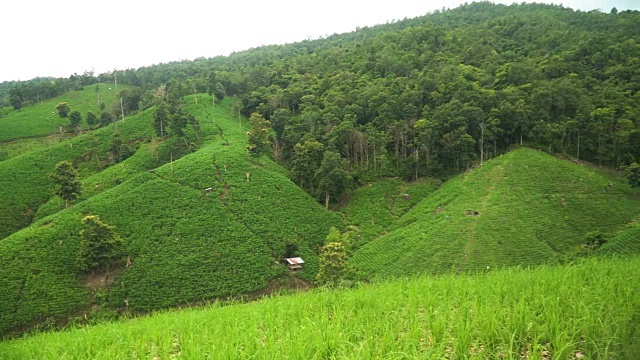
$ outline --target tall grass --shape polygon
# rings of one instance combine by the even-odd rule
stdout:
[[[336,291],[317,290],[306,294],[275,296],[256,302],[222,307],[216,304],[205,308],[162,313],[149,317],[53,333],[45,333],[0,343],[0,353],[4,359],[137,359],[146,358],[169,359],[258,359],[277,358],[302,359],[374,359],[569,359],[581,357],[592,359],[634,359],[640,350],[640,287],[637,279],[640,274],[640,257],[603,260],[591,259],[576,264],[556,267],[544,266],[533,269],[506,269],[485,274],[449,275],[408,279],[362,286],[355,289]]]

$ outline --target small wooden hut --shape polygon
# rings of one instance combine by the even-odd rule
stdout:
[[[302,269],[302,264],[304,264],[304,262],[302,258],[298,257],[294,257],[292,258],[285,258],[286,263],[287,262],[289,270],[294,271],[298,271]]]

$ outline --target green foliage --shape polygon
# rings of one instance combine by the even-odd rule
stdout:
[[[352,265],[372,277],[403,276],[422,273],[440,273],[485,270],[503,266],[556,263],[582,255],[585,233],[598,230],[605,234],[612,234],[637,217],[640,197],[634,196],[634,191],[617,175],[557,158],[531,149],[521,148],[487,162],[482,166],[451,179],[386,228],[387,233],[357,249],[351,257]],[[368,224],[359,222],[362,233],[367,233]]]
[[[350,271],[348,261],[347,251],[342,242],[334,242],[335,238],[341,239],[339,231],[332,227],[327,237],[327,244],[322,247],[322,251],[320,256],[319,271],[316,278],[317,282],[322,285],[337,286],[342,278],[348,278]]]
[[[345,204],[338,209],[345,217],[345,222],[358,228],[360,232],[351,246],[355,249],[376,238],[381,235],[407,212],[437,189],[442,181],[427,178],[410,183],[406,183],[398,179],[385,179],[375,182],[354,190],[349,196]]]
[[[640,164],[638,163],[633,163],[631,164],[625,168],[625,176],[632,187],[640,187]]]
[[[113,122],[113,118],[112,115],[107,112],[102,112],[100,115],[99,123],[100,127],[105,127],[112,123]]]
[[[120,256],[119,249],[122,243],[122,240],[115,230],[113,226],[107,224],[100,220],[100,216],[95,215],[84,216],[82,220],[83,227],[80,233],[81,240],[79,250],[76,257],[76,265],[78,270],[82,272],[91,272],[97,270],[105,270],[117,260]]]
[[[596,249],[600,247],[607,242],[607,240],[605,234],[598,230],[595,231],[589,232],[588,232],[585,237],[585,245],[591,249]]]
[[[67,205],[71,201],[75,201],[80,195],[82,191],[82,185],[79,179],[77,170],[71,162],[67,161],[62,161],[57,164],[49,177],[52,183],[55,195],[56,195],[63,199]]]
[[[20,140],[11,143],[25,143],[24,152],[0,162],[0,186],[12,189],[0,195],[0,239],[30,224],[40,206],[50,200],[53,195],[49,175],[57,163],[64,160],[73,162],[83,179],[113,163],[108,154],[108,148],[115,124],[107,128],[85,133],[64,141],[59,136],[43,138],[38,143],[33,140]],[[153,133],[150,124],[150,112],[132,117],[125,122],[117,125],[122,135],[122,141],[128,146],[149,139]],[[32,120],[34,126],[42,122],[37,116],[39,110],[48,104],[22,109],[21,114],[31,113],[35,116]],[[170,159],[169,153],[165,158],[153,155],[153,165],[150,165],[151,161],[147,161],[147,166],[155,167]],[[82,93],[72,92],[67,96],[78,96],[77,101],[84,99],[95,106],[92,95],[86,98],[86,90]],[[47,122],[51,114],[51,107],[43,115]],[[56,202],[56,211],[64,207],[64,203]],[[123,170],[123,174],[129,174],[129,170]],[[103,183],[99,188],[106,189]],[[84,191],[90,190],[86,186]]]
[[[349,177],[347,170],[348,165],[346,160],[337,153],[329,150],[324,152],[322,161],[315,175],[318,183],[318,190],[325,194],[325,206],[328,210],[330,196],[334,197],[340,197],[346,190],[348,185]]]
[[[357,359],[520,359],[524,354],[533,359],[566,359],[573,358],[622,360],[635,358],[638,350],[637,325],[638,312],[637,301],[640,257],[628,257],[612,260],[592,259],[573,265],[501,270],[485,274],[451,275],[405,279],[367,285],[347,290],[320,289],[292,295],[269,297],[256,302],[226,305],[215,302],[205,307],[158,313],[148,317],[68,330],[63,332],[39,333],[0,343],[0,352],[5,359],[114,358],[157,357],[161,359],[179,357],[194,359],[255,358],[265,359],[280,358],[305,359],[324,358]],[[301,325],[293,330],[292,321]]]
[[[61,96],[32,104],[23,108],[19,111],[11,111],[4,116],[0,117],[0,142],[4,142],[18,139],[39,137],[54,134],[59,132],[60,127],[66,127],[69,123],[69,121],[58,116],[55,110],[56,104],[63,102],[67,102],[70,107],[83,113],[89,111],[93,111],[97,113],[98,109],[95,99],[95,95],[93,91],[88,88],[81,91],[71,91]],[[110,104],[116,102],[115,91],[109,90],[103,90],[101,93],[104,101]]]
[[[78,163],[86,189],[83,201],[66,211],[58,212],[63,205],[54,199],[39,208],[33,225],[0,241],[0,288],[9,290],[0,292],[0,307],[16,310],[0,319],[0,334],[49,318],[62,319],[89,306],[91,292],[77,280],[76,255],[80,248],[80,220],[87,214],[98,214],[103,221],[117,227],[119,235],[128,240],[122,244],[120,253],[129,255],[132,263],[117,276],[112,286],[103,289],[107,311],[118,310],[135,313],[212,299],[243,295],[266,288],[276,279],[287,276],[286,266],[279,265],[286,244],[297,244],[297,255],[305,258],[305,269],[298,276],[308,282],[314,281],[319,265],[319,249],[330,227],[342,228],[342,223],[338,215],[325,211],[307,194],[289,180],[287,171],[266,158],[258,168],[246,153],[246,128],[240,127],[227,101],[215,109],[216,124],[202,120],[201,138],[205,141],[200,149],[185,156],[174,150],[173,139],[144,143],[130,158],[106,168],[94,167],[98,158],[102,164],[108,164],[115,124],[74,138],[72,147],[62,142],[44,152],[7,160],[16,170],[19,164],[33,165],[63,156],[94,153]],[[154,132],[152,128],[153,108],[117,123],[120,140],[125,144],[140,137],[150,139]],[[195,96],[185,98],[184,113],[203,120],[210,116],[210,101],[202,101],[203,94],[195,105]],[[185,136],[191,136],[194,128],[187,124]],[[225,140],[220,139],[216,125],[223,129]],[[203,190],[209,187],[215,189],[207,195]],[[243,265],[238,267],[238,259],[242,259]]]
[[[69,116],[70,123],[70,127],[75,129],[79,127],[81,123],[82,119],[81,113],[79,111],[75,110],[71,112]]]
[[[68,103],[66,102],[61,102],[56,105],[56,110],[60,118],[66,118],[68,117],[71,110],[71,109]]]
[[[268,152],[270,144],[269,137],[269,122],[264,117],[257,113],[252,113],[249,119],[249,131],[247,132],[248,140],[247,150],[251,156],[258,158],[262,155]]]
[[[295,145],[293,153],[291,172],[300,186],[314,193],[314,189],[317,188],[317,181],[315,175],[317,170],[320,166],[324,152],[324,145],[316,140],[314,139],[308,139],[303,143],[299,143]]]
[[[88,126],[91,127],[96,126],[94,125],[98,124],[98,118],[93,112],[89,111],[88,110],[86,117],[86,121]]]
[[[619,255],[640,254],[640,221],[634,221],[628,225],[619,233],[600,247],[594,254],[607,256],[612,255]]]
[[[158,101],[154,110],[154,118],[153,127],[155,131],[157,136],[164,137],[166,130],[165,130],[169,123],[169,105],[164,101]]]

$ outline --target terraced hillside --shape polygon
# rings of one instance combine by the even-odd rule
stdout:
[[[452,179],[417,205],[390,228],[390,233],[363,246],[353,256],[353,264],[370,276],[397,276],[418,273],[438,273],[508,266],[560,262],[580,251],[587,232],[597,230],[607,233],[615,233],[640,214],[640,201],[624,180],[614,175],[553,157],[538,151],[524,148],[510,152],[475,169]]]
[[[83,119],[83,128],[86,128],[85,114],[90,111],[99,116],[100,112],[100,103],[104,103],[109,108],[117,99],[116,90],[105,84],[90,85],[80,91],[70,91],[65,94],[22,109],[18,111],[10,110],[4,116],[0,117],[0,150],[8,142],[28,138],[36,138],[59,132],[59,128],[69,126],[69,118],[60,118],[55,109],[56,105],[61,102],[67,102],[72,110],[77,110],[81,112]],[[99,86],[99,96],[96,92],[96,86]],[[128,86],[121,86],[122,90]]]
[[[13,139],[9,142],[0,143],[0,153],[6,148],[11,157],[0,162],[0,188],[5,189],[0,197],[0,239],[30,224],[38,208],[53,195],[48,177],[57,162],[64,160],[73,161],[78,167],[83,177],[98,172],[110,164],[105,158],[115,130],[118,129],[122,142],[132,145],[149,140],[153,133],[150,123],[150,112],[137,115],[130,120],[117,126],[113,125],[75,137],[69,138],[51,134],[59,131],[59,126],[68,125],[69,119],[60,119],[57,114],[51,114],[58,102],[67,101],[74,110],[82,111],[83,118],[89,110],[99,113],[96,96],[92,86],[82,91],[73,91],[61,96],[34,106],[11,112],[8,116],[0,119],[0,139]],[[102,101],[116,101],[115,91],[103,90]]]
[[[596,252],[600,255],[623,255],[636,254],[640,253],[640,221],[637,220],[630,224],[612,239],[610,239]]]
[[[145,172],[161,145],[144,143],[136,155],[101,172],[95,172],[84,180],[90,189],[85,199],[66,210],[55,212],[61,204],[51,201],[39,213],[38,219],[31,226],[0,241],[0,306],[3,310],[0,320],[0,333],[44,322],[49,323],[72,316],[111,311],[138,312],[219,297],[242,294],[263,289],[288,273],[279,262],[284,254],[286,244],[295,244],[306,263],[299,277],[313,279],[318,265],[317,249],[331,226],[342,227],[341,219],[335,214],[326,211],[312,198],[290,181],[285,170],[266,158],[256,165],[246,152],[246,130],[237,123],[228,103],[217,106],[213,120],[204,100],[197,106],[192,97],[186,109],[200,120],[205,144],[196,152]],[[86,278],[75,271],[75,256],[79,248],[81,218],[92,213],[115,227],[124,240],[121,264],[107,273]],[[117,124],[123,134],[128,127],[148,126],[150,113]],[[72,139],[73,151],[95,140],[96,133]],[[214,190],[207,195],[203,190],[210,187]],[[14,159],[26,158],[27,154]]]
[[[345,216],[345,222],[357,228],[360,236],[355,246],[359,247],[381,235],[408,211],[440,186],[441,180],[427,178],[408,183],[398,179],[385,179],[366,185],[355,190],[351,193],[348,199],[338,210]]]

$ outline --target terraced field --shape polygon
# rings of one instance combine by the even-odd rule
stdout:
[[[581,249],[587,232],[596,230],[611,233],[621,229],[639,213],[640,203],[624,180],[609,173],[579,165],[530,149],[520,149],[511,152],[482,166],[449,181],[417,205],[397,222],[389,227],[389,234],[365,245],[353,255],[353,264],[370,276],[397,276],[415,273],[436,273],[485,269],[504,266],[549,263],[556,263],[575,256]]]
[[[597,252],[597,254],[604,255],[623,255],[636,254],[640,253],[640,222],[637,220],[630,224],[616,236],[601,247]]]

